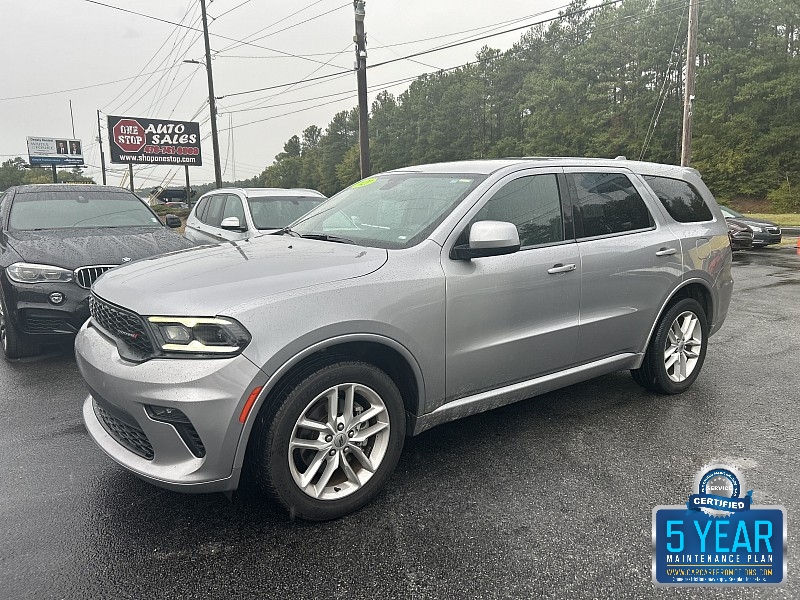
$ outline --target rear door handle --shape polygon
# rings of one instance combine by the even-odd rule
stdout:
[[[556,274],[570,272],[576,270],[576,264],[568,264],[564,265],[560,263],[558,263],[551,268],[547,270],[549,274]]]
[[[656,252],[656,256],[666,256],[673,255],[677,253],[677,249],[675,248],[662,248]]]

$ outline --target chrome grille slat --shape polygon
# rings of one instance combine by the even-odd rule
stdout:
[[[85,289],[90,289],[92,285],[103,273],[119,265],[92,265],[80,267],[74,271],[75,281],[79,286]]]

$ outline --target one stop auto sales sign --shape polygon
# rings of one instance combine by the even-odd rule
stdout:
[[[121,164],[152,164],[202,166],[199,123],[132,117],[114,116],[108,115],[109,143],[112,163]]]

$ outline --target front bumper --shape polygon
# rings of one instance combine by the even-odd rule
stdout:
[[[4,277],[2,282],[4,294],[9,312],[8,318],[18,335],[34,343],[45,343],[58,342],[75,335],[82,325],[89,317],[88,299],[89,291],[74,283],[47,283],[23,284],[12,282]],[[50,298],[53,293],[61,294],[63,300],[56,305]]]
[[[777,233],[764,229],[763,231],[754,233],[753,242],[753,246],[761,247],[773,244],[779,244],[782,240],[782,233],[780,229],[777,229]]]
[[[252,389],[265,383],[266,375],[244,356],[225,359],[154,359],[141,363],[133,363],[120,358],[115,344],[87,322],[78,333],[75,347],[78,367],[91,392],[83,406],[83,417],[90,436],[115,461],[136,475],[160,487],[183,492],[211,492],[237,489],[240,473],[233,465],[243,426],[239,421],[239,415]],[[152,417],[146,406],[176,408],[185,415],[202,444],[202,454],[190,443],[181,427]]]

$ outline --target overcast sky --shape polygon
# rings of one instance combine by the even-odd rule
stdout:
[[[27,159],[26,136],[71,137],[70,100],[72,104],[75,137],[83,141],[86,173],[101,183],[97,137],[97,109],[103,114],[200,121],[203,141],[203,166],[189,168],[192,183],[213,181],[213,161],[208,114],[206,73],[202,65],[182,63],[186,59],[205,60],[201,32],[117,10],[110,5],[201,30],[200,0],[0,0],[0,158],[1,162],[18,155]],[[290,3],[271,0],[212,0],[208,5],[215,93],[218,103],[223,179],[231,181],[255,176],[271,163],[287,139],[313,124],[324,129],[336,112],[357,106],[355,73],[249,94],[233,95],[243,91],[274,86],[353,69],[354,9],[347,0],[298,0]],[[552,17],[567,4],[566,0],[506,0],[499,2],[468,0],[366,0],[366,25],[369,65]],[[521,30],[368,70],[369,102],[384,88],[398,96],[410,83],[396,81],[470,62],[483,45],[506,50],[521,37]],[[184,184],[183,168],[136,166],[136,187]],[[108,165],[108,139],[103,118],[103,137],[110,184],[119,184],[126,165]],[[233,40],[251,41],[251,45],[238,45]]]

